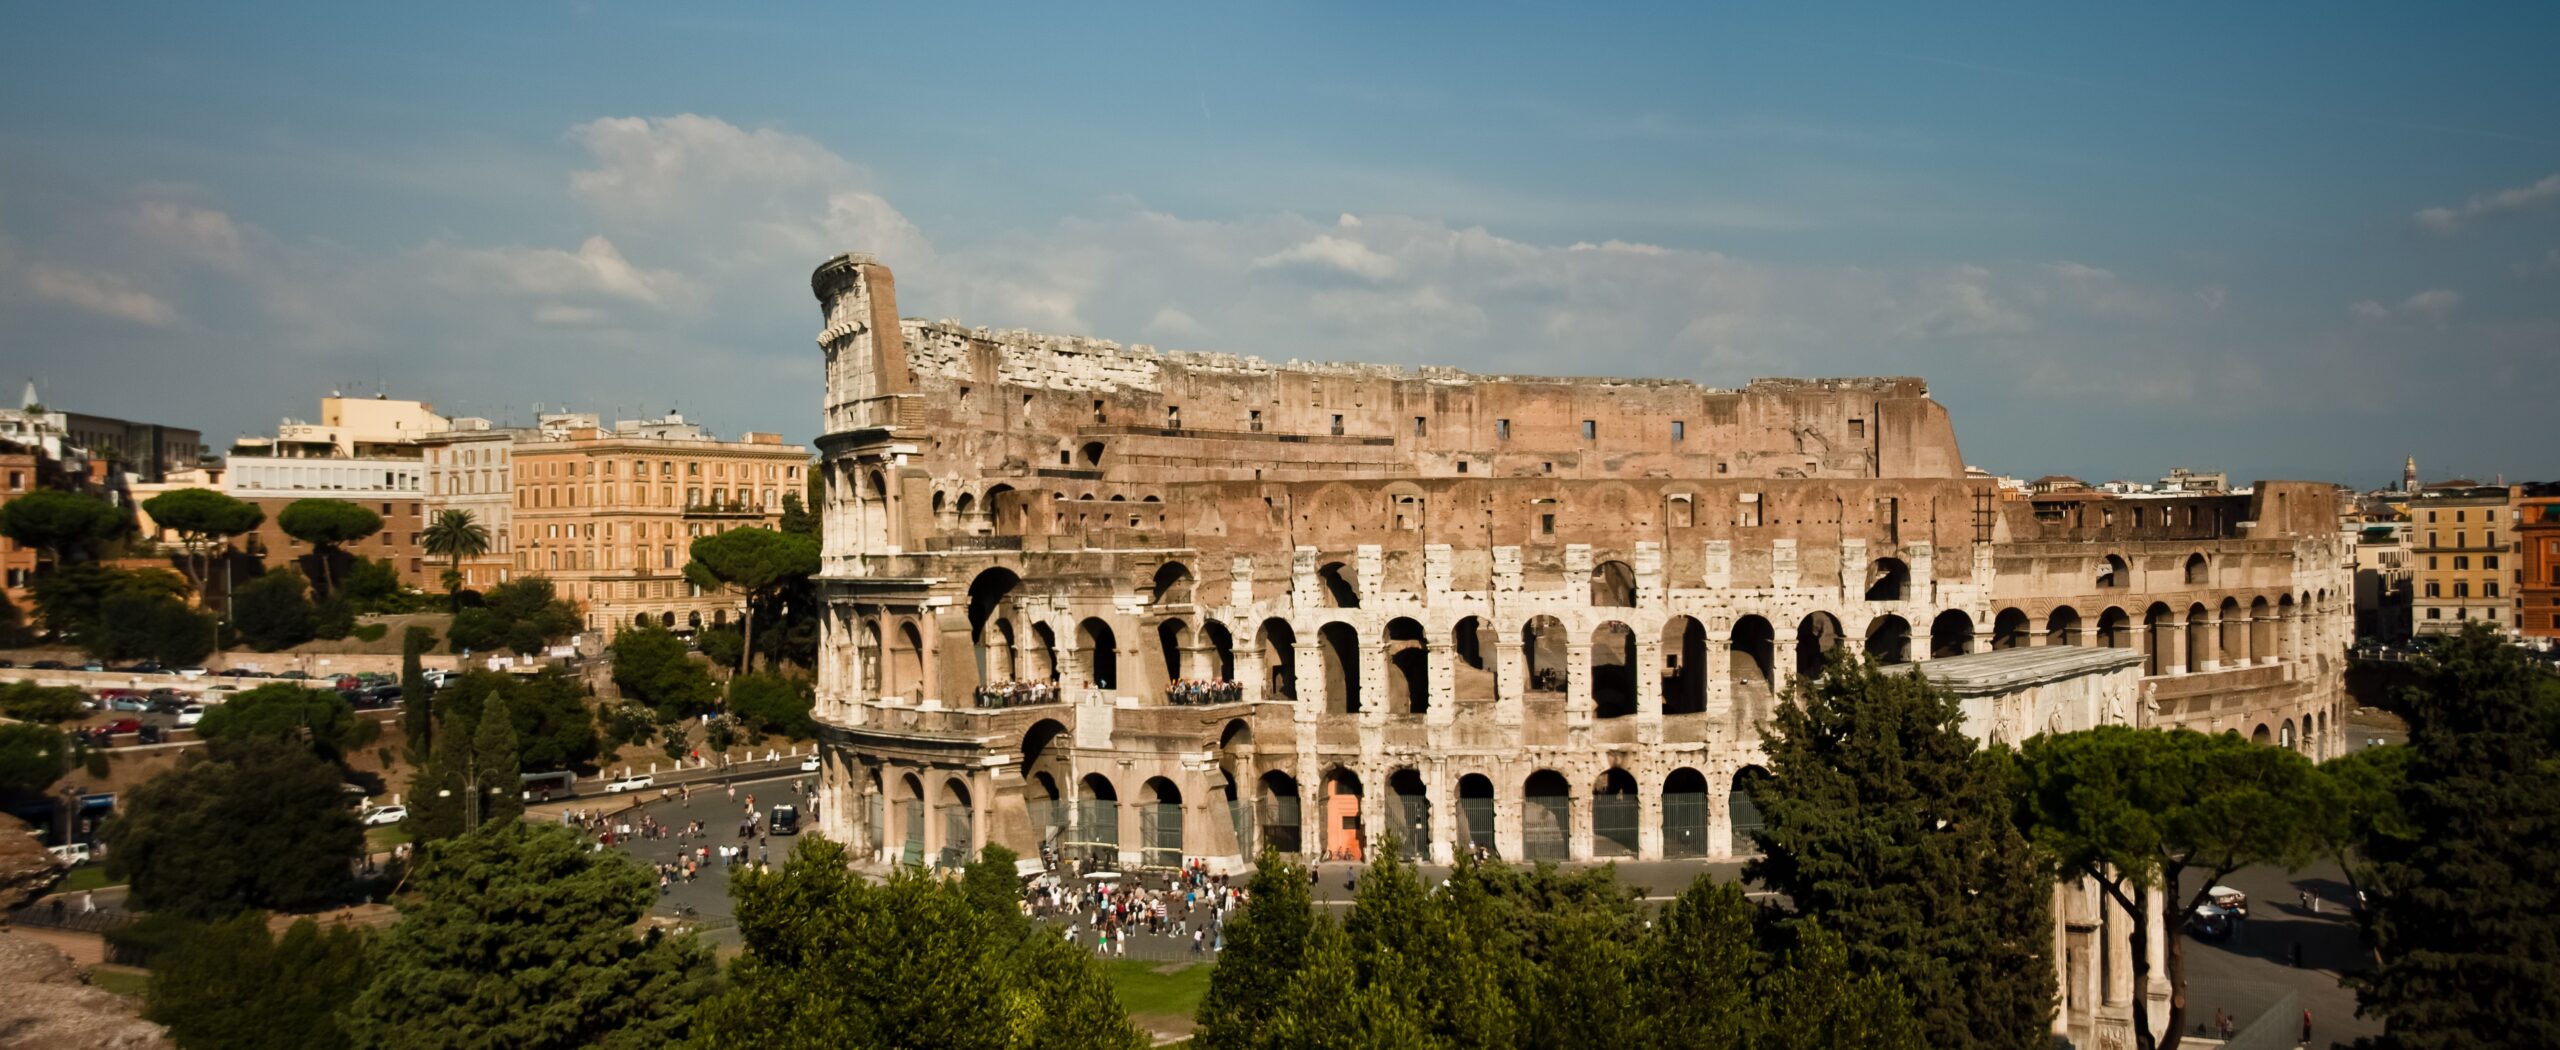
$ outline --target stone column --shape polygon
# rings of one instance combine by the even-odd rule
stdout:
[[[1993,650],[1994,638],[1992,630],[1986,627],[1975,631],[1968,647],[1968,653],[1986,653]]]
[[[1571,826],[1567,835],[1568,859],[1578,861],[1589,861],[1594,855],[1593,794],[1592,785],[1585,783],[1572,784],[1569,796],[1569,819]]]
[[[2027,647],[2034,648],[2045,647],[2052,644],[2047,627],[2031,623],[2026,632]]]
[[[1587,637],[1570,638],[1566,644],[1567,658],[1567,688],[1565,710],[1567,724],[1588,724],[1592,719],[1595,705],[1593,692],[1592,647]]]
[[[1497,628],[1494,656],[1498,696],[1496,707],[1496,724],[1517,725],[1522,721],[1522,700],[1528,687],[1526,660],[1518,633]]]
[[[1662,672],[1663,656],[1659,633],[1650,636],[1639,634],[1635,640],[1635,666],[1633,670],[1636,706],[1639,718],[1658,722],[1663,712]]]
[[[1300,720],[1310,720],[1326,711],[1330,700],[1321,643],[1311,640],[1301,640],[1295,646],[1295,688],[1297,699],[1296,711]]]
[[[2202,633],[2206,643],[2205,651],[2190,654],[2190,663],[2200,673],[2210,673],[2220,669],[2225,655],[2222,651],[2222,623],[2218,611],[2209,611],[2202,623],[2204,629]]]
[[[2182,614],[2173,613],[2166,619],[2161,621],[2153,639],[2155,645],[2165,645],[2161,662],[2163,676],[2184,675],[2188,673],[2187,656],[2188,626]]]
[[[1706,676],[1706,708],[1710,719],[1720,719],[1732,713],[1734,702],[1734,686],[1731,673],[1731,633],[1728,627],[1708,627],[1705,632],[1703,651],[1704,672]]]
[[[1433,725],[1450,725],[1454,718],[1455,683],[1457,660],[1454,637],[1427,648],[1426,661],[1428,679],[1426,723]]]
[[[1799,658],[1795,633],[1791,630],[1779,632],[1773,643],[1772,654],[1772,676],[1778,689],[1783,692],[1790,687],[1797,670]]]
[[[1359,692],[1362,706],[1361,719],[1364,724],[1383,724],[1390,705],[1389,691],[1386,686],[1387,674],[1387,659],[1383,642],[1373,637],[1359,645],[1357,671],[1361,685]]]
[[[1519,777],[1507,775],[1512,771],[1505,766],[1487,776],[1500,778],[1495,781],[1495,799],[1496,851],[1501,857],[1515,861],[1521,859],[1525,853],[1524,816],[1525,801],[1524,783]]]
[[[1730,859],[1739,853],[1733,842],[1730,803],[1731,778],[1729,774],[1719,777],[1711,767],[1707,772],[1707,793],[1708,823],[1706,849],[1710,859]]]
[[[1430,825],[1431,839],[1430,858],[1433,863],[1442,864],[1454,863],[1458,830],[1455,785],[1446,762],[1433,758],[1425,763],[1421,771],[1425,779],[1427,795],[1431,802]]]
[[[2099,636],[2095,621],[2083,621],[2082,626],[2075,628],[2072,643],[2076,647],[2091,648],[2101,647],[2105,644]]]
[[[1662,783],[1658,777],[1650,781],[1639,779],[1637,786],[1639,801],[1639,827],[1638,858],[1646,860],[1662,860],[1664,849],[1662,830]]]

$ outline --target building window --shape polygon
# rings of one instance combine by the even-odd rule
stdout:
[[[1413,435],[1418,438],[1427,436],[1427,417],[1417,415],[1413,420]]]
[[[1249,430],[1256,433],[1263,431],[1263,415],[1261,410],[1249,410]]]
[[[2440,583],[2435,581],[2429,581],[2424,586],[2424,596],[2430,598],[2435,598],[2440,597]]]
[[[2463,511],[2457,510],[2456,522],[2463,522],[2467,520],[2467,511]]]
[[[1506,440],[1510,437],[1511,423],[1510,419],[1496,419],[1495,424],[1495,435],[1498,440]]]
[[[1745,493],[1738,496],[1740,504],[1739,525],[1746,527],[1759,527],[1763,520],[1760,493]]]
[[[2427,533],[2427,547],[2440,547],[2439,534],[2433,531]]]
[[[1178,406],[1166,406],[1166,428],[1171,429],[1181,429],[1181,422]]]
[[[1465,474],[1469,472],[1469,462],[1461,460],[1457,464],[1457,472],[1461,474]]]
[[[1093,400],[1092,405],[1094,422],[1098,424],[1107,422],[1104,400]]]
[[[1675,420],[1671,422],[1671,439],[1675,444],[1685,440],[1685,421]]]
[[[2456,556],[2454,559],[2454,568],[2457,570],[2468,570],[2470,567],[2470,558],[2467,556]]]
[[[1863,419],[1851,419],[1849,423],[1850,433],[1853,439],[1863,441],[1865,437],[1865,424]]]
[[[2484,582],[2484,597],[2495,598],[2500,596],[2500,584],[2495,580]]]
[[[2426,619],[2431,620],[2437,620],[2441,619],[2441,612],[2440,608],[2430,607],[2426,609]]]
[[[1334,436],[1342,436],[1345,432],[1343,415],[1339,414],[1331,415],[1330,433]]]
[[[1596,441],[1596,420],[1585,419],[1580,423],[1583,441]]]
[[[1555,515],[1551,513],[1542,513],[1539,517],[1539,530],[1541,536],[1553,536],[1555,529]]]
[[[2428,570],[2433,571],[2439,569],[2439,556],[2431,555],[2427,558],[2428,564]]]
[[[2457,581],[2454,585],[2454,596],[2457,598],[2465,598],[2470,597],[2470,587],[2468,581]]]

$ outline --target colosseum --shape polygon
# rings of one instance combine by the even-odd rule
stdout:
[[[868,256],[847,254],[815,271],[826,363],[824,623],[819,688],[826,832],[883,863],[949,863],[990,842],[1113,866],[1238,865],[1266,847],[1311,858],[1360,858],[1386,833],[1437,861],[1476,847],[1510,858],[1727,857],[1748,848],[1760,720],[1788,685],[1841,647],[1916,667],[1964,696],[1971,730],[1994,741],[2106,722],[2230,730],[2320,756],[2335,750],[2352,590],[2330,485],[2261,481],[2248,496],[2003,498],[1992,479],[1968,475],[1948,415],[1918,378],[1760,379],[1734,390],[1663,380],[1516,376],[1179,352],[898,317],[891,271]]]

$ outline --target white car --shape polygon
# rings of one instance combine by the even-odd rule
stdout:
[[[199,704],[192,704],[180,708],[175,716],[175,724],[181,728],[193,727],[200,723],[204,716],[204,707]]]
[[[409,815],[405,805],[386,805],[366,808],[361,818],[363,824],[367,826],[377,826],[397,824],[404,820]]]
[[[92,858],[90,845],[84,843],[74,843],[48,847],[48,851],[67,864],[76,865],[88,863]]]
[[[624,777],[609,782],[606,788],[607,792],[616,794],[648,788],[653,785],[653,776],[648,774],[628,774]]]
[[[821,768],[821,762],[819,757],[813,754],[802,761],[799,766],[800,772],[818,772]]]
[[[208,672],[206,668],[199,666],[191,666],[176,669],[173,673],[187,679],[196,679],[204,677]]]

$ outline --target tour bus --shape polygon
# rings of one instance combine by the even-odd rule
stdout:
[[[522,773],[523,797],[527,802],[540,802],[571,797],[574,793],[575,774],[568,771]]]

